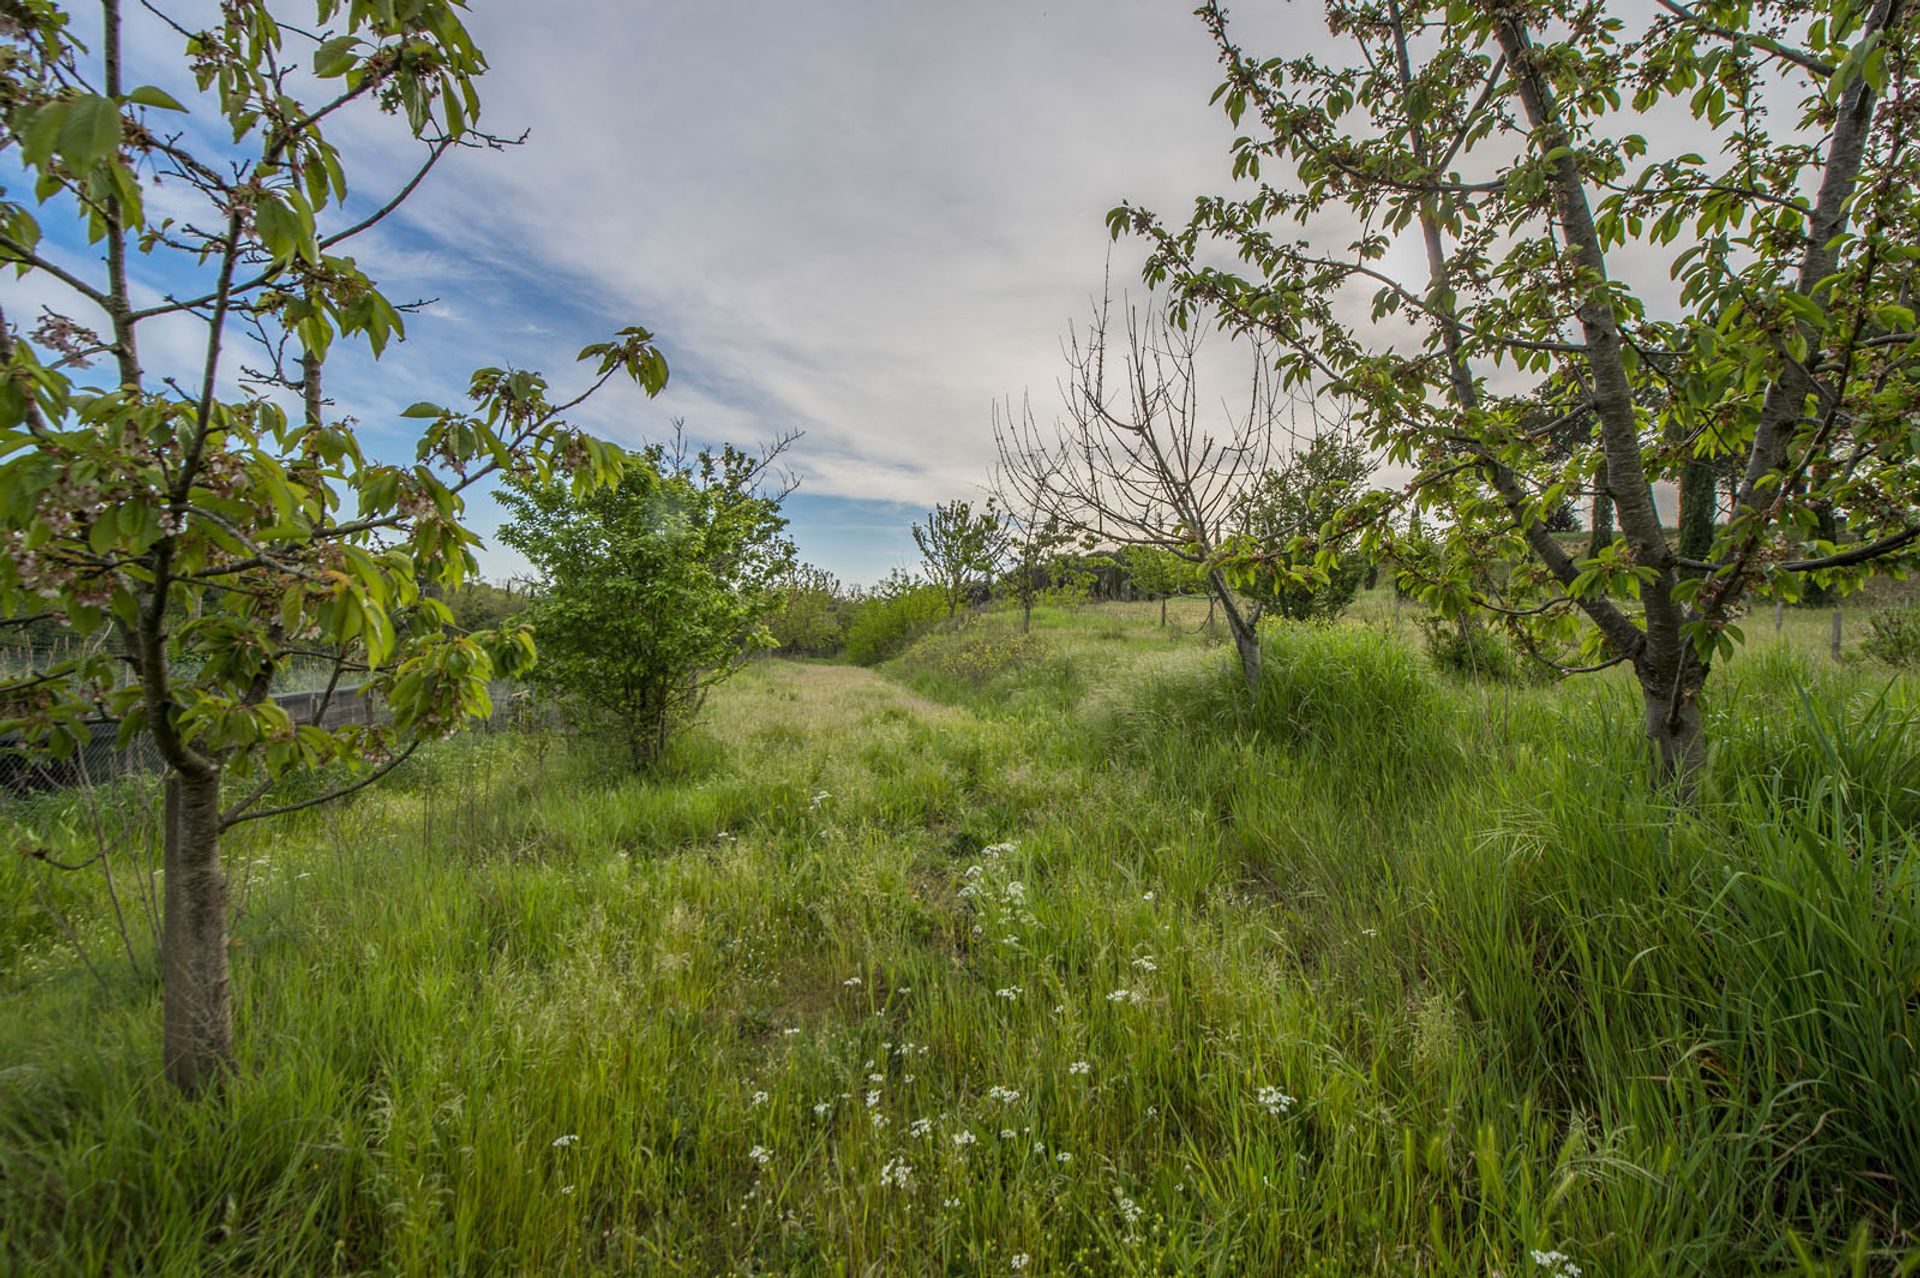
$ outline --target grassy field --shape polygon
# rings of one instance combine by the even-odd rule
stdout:
[[[1548,688],[1455,684],[1426,667],[1406,607],[1377,592],[1340,628],[1274,632],[1260,704],[1249,707],[1191,602],[1163,630],[1149,605],[1040,612],[1028,637],[1003,613],[931,638],[881,670],[767,660],[727,686],[658,779],[634,780],[591,744],[506,732],[451,741],[359,798],[237,842],[239,1075],[216,1103],[180,1102],[158,1080],[157,1000],[135,869],[141,828],[124,797],[100,819],[129,827],[115,881],[134,937],[128,961],[101,878],[11,857],[0,871],[0,1264],[17,1274],[1529,1274],[1890,1273],[1920,1246],[1920,686],[1866,663],[1825,659],[1825,616],[1791,613],[1712,684],[1713,777],[1690,815],[1643,793],[1634,696],[1618,673]],[[85,806],[65,798],[15,806],[16,834],[71,855],[98,837]]]

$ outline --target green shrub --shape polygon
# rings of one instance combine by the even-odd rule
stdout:
[[[844,631],[843,652],[848,660],[861,665],[873,665],[897,655],[946,615],[946,603],[940,589],[927,585],[917,585],[870,597],[858,606]]]
[[[942,646],[936,658],[939,671],[948,677],[974,685],[980,685],[1002,673],[1032,664],[1043,654],[1044,642],[1030,634],[1008,634],[982,629],[963,632],[955,636],[956,641]]]
[[[1906,605],[1878,609],[1867,617],[1868,635],[1861,643],[1862,651],[1897,669],[1920,671],[1920,606]]]
[[[1540,683],[1552,680],[1552,669],[1519,650],[1513,641],[1476,614],[1452,619],[1435,612],[1421,616],[1417,621],[1427,655],[1437,670],[1474,680],[1504,683]]]

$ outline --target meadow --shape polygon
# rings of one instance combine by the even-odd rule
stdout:
[[[1790,613],[1709,685],[1713,761],[1690,810],[1647,791],[1632,681],[1615,673],[1546,686],[1456,682],[1428,666],[1406,606],[1376,591],[1342,625],[1271,629],[1261,698],[1251,706],[1199,606],[1109,605],[980,615],[878,667],[766,659],[717,692],[705,723],[644,779],[605,746],[541,729],[472,732],[421,754],[378,788],[233,839],[239,1073],[214,1101],[182,1100],[158,1076],[158,987],[134,869],[151,830],[130,795],[43,797],[9,807],[17,842],[75,859],[112,836],[125,943],[102,876],[11,856],[0,873],[0,1269],[17,1274],[1400,1274],[1528,1276],[1913,1272],[1920,1257],[1920,680],[1825,654],[1825,615]]]

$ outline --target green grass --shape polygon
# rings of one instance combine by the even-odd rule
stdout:
[[[122,805],[118,884],[134,922],[136,969],[121,952],[101,880],[14,858],[0,877],[0,1271],[27,1273],[1542,1274],[1529,1252],[1561,1251],[1588,1274],[1890,1272],[1915,1246],[1920,1197],[1920,735],[1914,682],[1823,655],[1824,634],[1758,642],[1712,685],[1713,777],[1690,815],[1644,792],[1635,698],[1617,673],[1544,689],[1452,684],[1430,673],[1389,594],[1375,591],[1342,628],[1273,632],[1261,700],[1250,706],[1191,600],[1161,629],[1156,604],[1037,612],[1031,637],[1006,613],[937,632],[878,671],[817,663],[761,662],[717,695],[710,722],[646,781],[591,744],[501,733],[452,741],[355,801],[249,836],[232,850],[244,900],[235,953],[242,1070],[218,1101],[180,1102],[157,1080],[157,1003],[132,872],[142,824]],[[20,831],[72,854],[90,827],[72,798],[15,805]]]

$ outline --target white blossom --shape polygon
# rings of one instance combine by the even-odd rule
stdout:
[[[1255,1095],[1258,1103],[1267,1109],[1268,1113],[1276,1115],[1284,1113],[1294,1104],[1294,1098],[1284,1093],[1280,1088],[1271,1086],[1262,1086]]]

